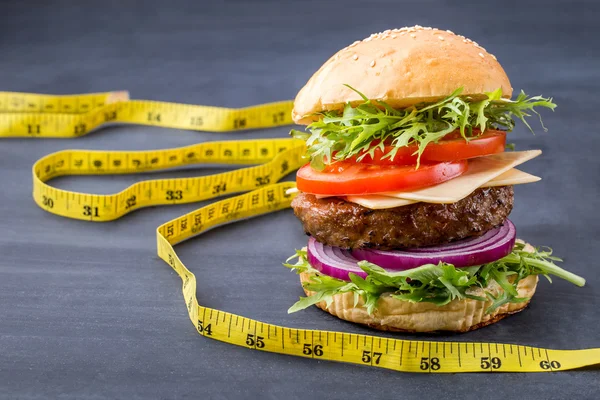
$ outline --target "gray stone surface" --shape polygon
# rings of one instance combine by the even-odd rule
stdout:
[[[598,263],[600,238],[598,99],[600,87],[597,39],[600,35],[598,2],[552,1],[455,2],[311,1],[288,3],[275,1],[135,2],[122,0],[98,2],[2,2],[0,9],[0,90],[59,94],[128,89],[134,98],[229,106],[241,106],[292,98],[316,68],[338,49],[375,31],[415,24],[438,26],[471,37],[496,55],[509,74],[514,88],[554,97],[559,106],[555,113],[543,113],[549,132],[531,136],[521,124],[510,136],[519,149],[543,149],[543,156],[526,164],[525,170],[544,178],[540,183],[518,187],[512,217],[520,236],[535,244],[552,246],[570,270],[589,279],[583,290],[562,281],[541,282],[536,299],[526,311],[493,326],[466,335],[434,336],[441,340],[506,342],[560,348],[599,347],[600,307]],[[199,398],[284,398],[288,399],[375,398],[597,398],[600,388],[599,369],[551,374],[507,374],[417,375],[257,352],[199,337],[189,322],[181,297],[179,277],[155,255],[155,227],[201,204],[144,209],[115,222],[95,224],[59,218],[38,208],[32,201],[30,167],[41,156],[60,149],[155,149],[225,138],[286,137],[287,127],[231,134],[202,133],[123,125],[74,140],[37,140],[9,139],[0,141],[0,398]],[[307,240],[289,210],[218,229],[177,247],[178,254],[199,278],[199,303],[285,326],[373,333],[313,309],[287,316],[286,311],[302,292],[295,278],[280,263]],[[99,193],[115,192],[142,178],[176,177],[210,173],[216,169],[198,169],[141,176],[66,178],[53,181],[57,187]]]

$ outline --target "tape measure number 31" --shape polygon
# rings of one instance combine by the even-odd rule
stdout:
[[[183,281],[182,290],[190,319],[202,336],[253,349],[303,357],[345,362],[409,372],[447,373],[468,372],[549,372],[579,368],[600,363],[600,349],[556,350],[509,344],[406,340],[339,332],[289,328],[270,324],[199,305],[196,296],[197,285],[194,274],[186,268],[174,251],[174,245],[220,225],[288,208],[294,195],[285,193],[296,185],[290,182],[276,183],[283,177],[303,165],[304,142],[294,139],[259,139],[210,142],[180,148],[150,151],[100,151],[66,150],[51,154],[37,161],[33,167],[33,196],[36,203],[49,212],[66,217],[92,221],[110,221],[141,207],[195,202],[237,193],[245,193],[216,202],[161,225],[157,230],[158,255],[174,269]],[[126,91],[83,95],[57,96],[0,92],[0,137],[78,137],[106,123],[132,123],[193,130],[228,131],[291,124],[292,102],[288,101],[237,109],[230,109],[159,102],[130,100]],[[53,188],[45,182],[55,177],[67,175],[128,174],[180,167],[192,164],[259,165],[217,174],[192,178],[151,180],[139,182],[116,194],[104,195],[77,193]]]

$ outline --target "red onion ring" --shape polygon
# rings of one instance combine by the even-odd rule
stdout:
[[[448,245],[448,250],[443,246],[439,246],[427,248],[386,251],[367,249],[357,249],[352,251],[352,255],[359,260],[366,260],[386,269],[395,270],[403,270],[415,268],[425,264],[436,264],[442,261],[453,265],[458,268],[490,263],[510,254],[514,246],[516,238],[516,230],[511,221],[507,219],[501,227],[490,232],[482,237],[462,240]]]
[[[349,273],[353,273],[363,278],[367,275],[357,264],[360,260],[365,260],[391,271],[412,269],[427,264],[436,264],[442,261],[453,265],[458,268],[484,264],[495,261],[509,254],[513,249],[516,238],[516,230],[511,221],[507,220],[503,226],[490,231],[481,237],[463,240],[446,245],[420,248],[390,251],[359,249],[351,251],[322,244],[312,237],[309,238],[307,249],[307,258],[312,267],[324,274],[341,280],[350,281]]]

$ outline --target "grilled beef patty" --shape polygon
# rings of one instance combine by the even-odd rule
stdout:
[[[312,194],[301,193],[293,200],[292,204],[295,214],[301,221],[306,233],[313,236],[321,243],[342,248],[371,248],[385,250],[436,245],[471,237],[482,235],[489,230],[502,224],[512,210],[514,193],[512,185],[502,187],[480,188],[464,199],[452,204],[435,204],[422,202],[390,209],[373,210],[337,197],[318,199]]]

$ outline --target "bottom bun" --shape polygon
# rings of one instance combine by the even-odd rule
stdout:
[[[355,308],[354,303],[354,294],[350,292],[333,295],[333,300],[328,308],[324,300],[316,304],[319,308],[341,319],[366,325],[373,328],[385,331],[408,332],[429,332],[442,331],[465,332],[477,329],[494,323],[511,314],[517,313],[527,307],[529,301],[518,303],[509,303],[499,307],[489,314],[485,314],[485,310],[491,305],[491,301],[481,301],[470,299],[456,299],[443,306],[439,306],[428,302],[421,302],[415,303],[397,299],[386,293],[379,298],[376,309],[369,316],[361,297]],[[518,297],[530,299],[534,295],[538,280],[538,275],[530,275],[520,281],[517,287]],[[484,290],[496,296],[504,290],[493,280]],[[470,293],[477,296],[486,297],[483,289],[475,286]],[[311,273],[300,273],[300,279],[303,284],[310,281]],[[315,293],[305,289],[305,293],[309,296]]]

